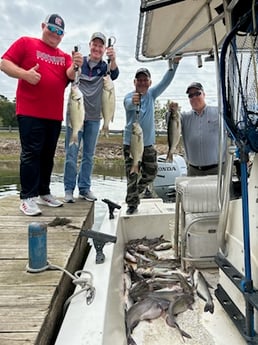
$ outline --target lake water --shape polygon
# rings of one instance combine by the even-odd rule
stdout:
[[[92,190],[98,199],[95,203],[95,215],[94,224],[92,230],[98,230],[106,212],[108,211],[108,205],[101,200],[105,198],[110,200],[118,204],[124,201],[126,192],[126,177],[112,177],[100,175],[93,175],[92,182]],[[0,180],[0,204],[1,202],[1,198],[12,195],[17,195],[17,198],[19,198],[19,179],[17,176],[6,178],[8,177],[3,178],[1,175]],[[51,181],[51,193],[61,199],[64,195],[63,178],[62,174],[53,173]],[[76,190],[73,196],[78,197],[78,190]]]

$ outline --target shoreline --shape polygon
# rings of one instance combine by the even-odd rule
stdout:
[[[95,156],[95,160],[99,162],[107,160],[123,161],[123,152],[122,135],[111,135],[107,138],[100,134],[96,148]],[[0,161],[19,161],[20,151],[20,147],[19,136],[18,132],[3,132],[0,138]],[[61,134],[57,144],[56,152],[55,156],[55,160],[65,160],[65,147],[64,134]],[[156,144],[155,146],[157,150],[159,155],[167,153],[168,146],[167,143],[167,136],[156,136]]]

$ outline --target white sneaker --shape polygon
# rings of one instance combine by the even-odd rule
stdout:
[[[65,192],[64,202],[67,203],[74,203],[75,201],[74,197],[73,196],[72,192]]]
[[[92,201],[91,202],[98,200],[97,199],[93,193],[89,190],[89,191],[84,194],[79,193],[81,194],[79,194],[79,198],[84,199],[88,201]]]
[[[40,215],[42,212],[39,208],[35,200],[35,198],[26,198],[28,199],[23,199],[21,200],[20,209],[25,215],[32,216]]]
[[[44,205],[52,207],[58,207],[63,206],[63,203],[55,198],[53,195],[49,194],[47,195],[43,195],[39,196],[36,202],[41,205]]]

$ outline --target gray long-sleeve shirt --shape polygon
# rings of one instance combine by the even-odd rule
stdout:
[[[219,135],[220,131],[219,126],[219,115],[218,108],[214,106],[206,106],[201,114],[199,115],[193,110],[186,112],[181,113],[182,134],[186,156],[188,163],[194,166],[207,166],[209,165],[218,164],[219,152]],[[225,144],[224,153],[225,158],[225,152],[226,146]]]

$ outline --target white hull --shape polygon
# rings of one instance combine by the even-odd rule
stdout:
[[[123,267],[124,245],[128,240],[144,237],[152,238],[163,234],[166,239],[174,240],[175,204],[164,204],[161,199],[149,199],[141,201],[138,214],[131,216],[125,214],[126,207],[124,203],[119,213],[115,213],[115,219],[109,220],[108,212],[101,227],[100,232],[117,236],[117,244],[105,244],[103,251],[106,257],[105,263],[96,265],[95,260],[97,255],[93,246],[86,261],[84,269],[91,272],[94,277],[93,283],[96,289],[96,295],[93,303],[88,306],[85,302],[85,294],[80,294],[73,299],[69,307],[57,339],[55,345],[111,345],[116,344],[123,345],[127,344],[125,329],[123,283]],[[245,340],[239,333],[219,303],[214,296],[215,308],[214,314],[203,312],[204,302],[197,298],[192,311],[190,310],[179,315],[178,320],[181,327],[192,336],[192,339],[185,339],[185,344],[204,345],[246,344]],[[162,317],[151,322],[143,321],[133,331],[134,339],[138,345],[182,344],[182,340],[177,330],[168,327]],[[206,275],[215,288],[219,279],[218,270],[206,269]]]

